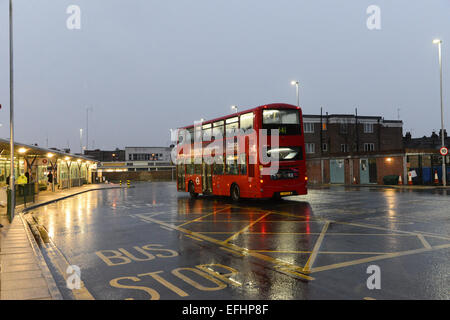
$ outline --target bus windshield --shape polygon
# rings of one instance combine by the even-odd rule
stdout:
[[[262,128],[267,129],[269,135],[271,129],[278,129],[280,135],[297,135],[301,133],[300,126],[299,112],[296,110],[268,109],[263,111],[263,121]]]

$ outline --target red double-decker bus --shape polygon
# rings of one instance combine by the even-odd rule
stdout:
[[[201,194],[229,196],[235,201],[241,198],[277,198],[293,195],[302,195],[307,193],[307,181],[304,144],[302,113],[300,108],[292,105],[284,104],[270,104],[178,129],[177,138],[177,190],[187,192],[194,198]]]

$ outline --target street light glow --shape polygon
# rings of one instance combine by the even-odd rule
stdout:
[[[47,153],[47,157],[50,158],[51,158],[55,155],[52,153]]]
[[[433,44],[437,44],[442,43],[442,40],[438,39],[434,39],[433,42]]]
[[[26,152],[27,150],[28,149],[21,147],[23,148],[21,148],[17,151],[22,154]]]
[[[67,161],[70,160],[70,157],[66,156],[64,159]]]
[[[294,81],[296,80],[292,81],[291,80],[291,85],[298,85],[299,83],[299,81]]]
[[[238,107],[236,105],[232,105],[231,108],[233,110],[237,113],[238,111]]]

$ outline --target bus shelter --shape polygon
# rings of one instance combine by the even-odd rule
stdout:
[[[97,161],[91,159],[80,155],[71,154],[60,150],[44,148],[34,145],[29,145],[15,142],[14,149],[14,169],[16,185],[18,185],[19,177],[26,177],[26,185],[23,189],[33,193],[33,197],[28,197],[33,200],[35,195],[44,190],[53,192],[60,190],[92,183],[92,174],[93,170],[96,166]],[[11,161],[9,140],[4,139],[0,139],[0,205],[6,206],[7,200],[7,191],[10,180],[10,165]]]

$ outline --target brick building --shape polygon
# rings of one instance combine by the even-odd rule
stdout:
[[[370,152],[398,151],[403,149],[402,134],[402,121],[398,120],[385,120],[381,117],[369,116],[343,115],[304,115],[305,150],[308,158],[313,158],[339,154],[343,155],[347,155],[355,153]]]
[[[405,148],[416,149],[436,149],[436,150],[441,148],[442,144],[441,134],[442,130],[439,130],[439,135],[433,131],[430,137],[424,136],[420,138],[412,138],[410,131],[406,133],[403,139],[403,141]],[[448,146],[450,145],[450,138],[447,134],[447,132],[444,128],[444,137],[445,145]]]
[[[413,182],[417,184],[432,184],[436,173],[437,173],[440,182],[442,178],[442,157],[439,152],[439,150],[442,146],[441,133],[441,129],[439,135],[433,131],[429,137],[425,136],[418,138],[413,138],[410,132],[407,132],[403,138],[403,142],[408,154],[407,159],[408,170],[414,170],[415,176],[414,174]],[[448,185],[450,180],[450,157],[446,156],[447,174]],[[450,144],[450,139],[447,135],[447,131],[444,129],[444,141],[447,148]]]
[[[305,150],[307,158],[307,172],[311,183],[318,183],[367,184],[374,183],[383,184],[383,177],[390,175],[396,175],[406,177],[406,166],[403,146],[402,121],[398,120],[386,120],[378,116],[363,116],[339,114],[329,115],[303,115],[305,142]]]

